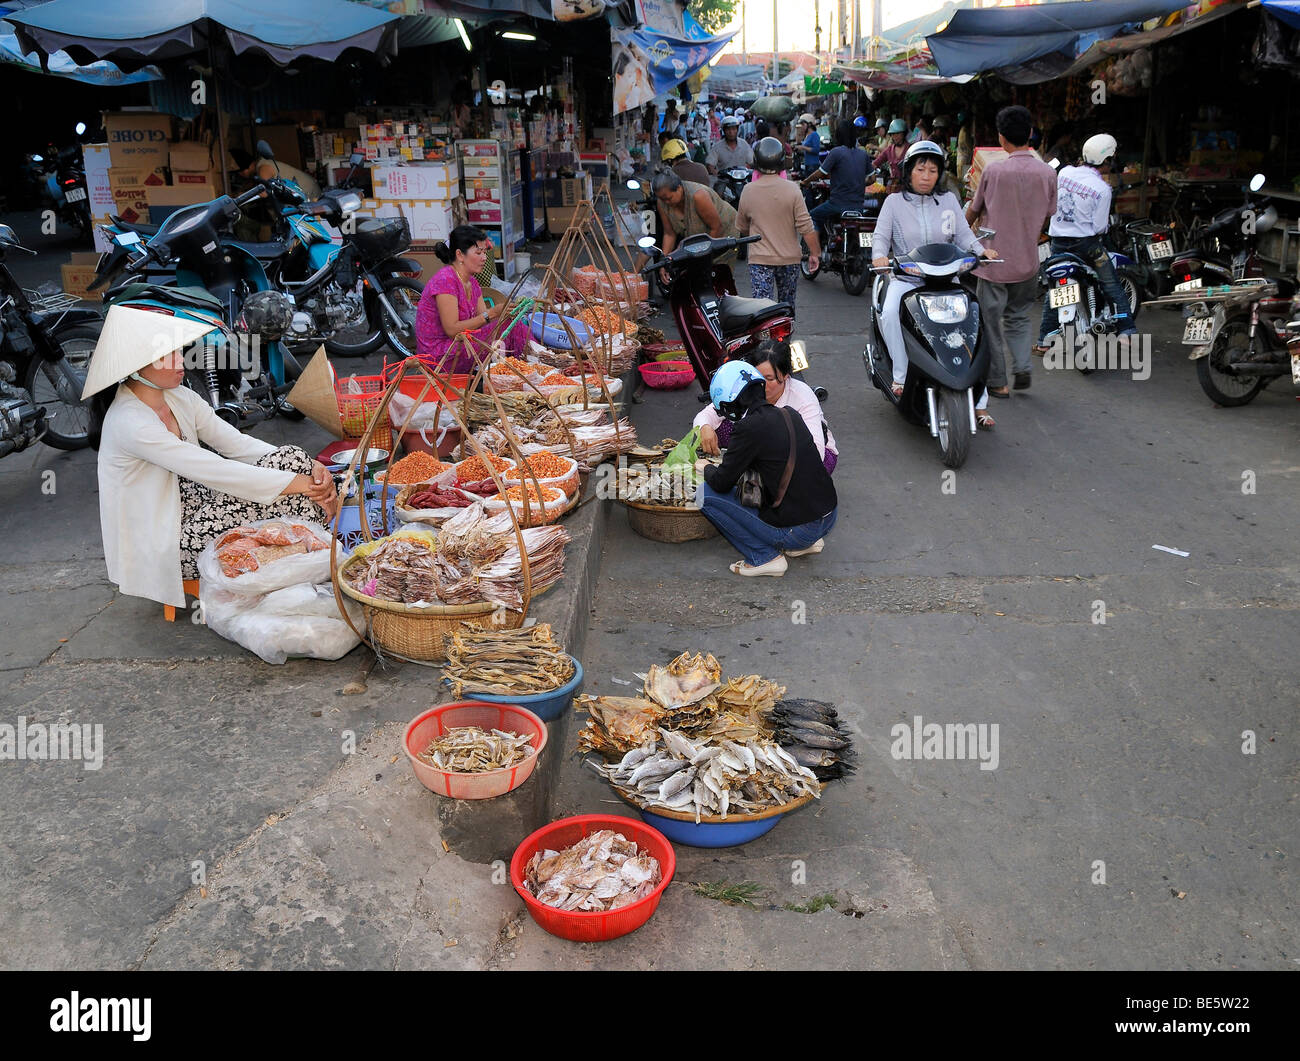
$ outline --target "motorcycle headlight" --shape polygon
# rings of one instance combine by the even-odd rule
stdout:
[[[927,317],[932,321],[939,324],[955,324],[966,320],[969,311],[967,297],[963,294],[923,294],[918,296],[918,300]]]

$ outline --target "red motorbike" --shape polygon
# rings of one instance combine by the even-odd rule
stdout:
[[[714,239],[705,233],[684,238],[667,257],[654,246],[652,237],[643,237],[638,243],[653,259],[641,270],[648,278],[659,272],[662,284],[667,288],[670,307],[705,401],[712,375],[727,360],[742,359],[763,340],[787,341],[795,325],[790,304],[766,299],[738,297],[730,267],[715,260],[742,245],[759,241],[760,236]]]

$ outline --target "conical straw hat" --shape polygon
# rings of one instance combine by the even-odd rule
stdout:
[[[184,348],[214,329],[213,325],[163,313],[116,305],[110,308],[90,362],[82,395],[83,400],[118,382],[172,352]]]
[[[345,438],[337,402],[334,373],[322,345],[317,351],[301,374],[287,397],[288,401],[315,423],[339,439]]]

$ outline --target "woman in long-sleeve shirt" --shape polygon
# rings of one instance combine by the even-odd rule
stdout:
[[[335,512],[337,497],[330,473],[298,447],[276,447],[241,433],[221,420],[201,396],[182,386],[185,365],[180,350],[211,330],[210,325],[116,305],[110,311],[90,366],[84,396],[97,395],[97,406],[107,405],[99,438],[98,477],[101,526],[108,575],[123,593],[184,607],[183,579],[195,579],[197,554],[217,535],[251,520],[282,517],[324,522]]]

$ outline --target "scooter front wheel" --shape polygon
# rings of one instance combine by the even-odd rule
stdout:
[[[960,468],[968,457],[970,441],[969,414],[965,393],[942,387],[937,396],[936,407],[938,438],[944,465],[950,468]]]

